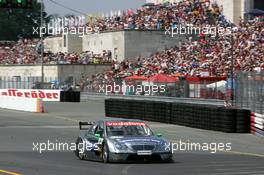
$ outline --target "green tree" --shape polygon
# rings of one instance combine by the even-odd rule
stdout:
[[[33,4],[33,7],[29,9],[22,9],[16,8],[14,9],[0,8],[0,40],[12,40],[16,41],[19,37],[30,38],[36,38],[40,36],[38,35],[33,35],[33,28],[41,27],[40,26],[40,20],[41,12],[40,14],[41,8],[41,3],[37,2],[37,0],[35,0]],[[44,22],[46,23],[48,22],[50,17],[48,16],[46,12],[43,13],[44,18]]]

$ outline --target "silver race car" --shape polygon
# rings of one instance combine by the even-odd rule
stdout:
[[[80,130],[87,130],[81,134],[76,141],[76,147],[75,154],[79,159],[84,160],[82,159],[102,161],[106,163],[109,162],[116,162],[142,160],[154,160],[170,162],[172,161],[172,157],[171,144],[159,134],[154,135],[151,129],[147,126],[145,122],[139,120],[121,119],[110,119],[106,120],[102,120],[95,123],[79,122]],[[88,125],[92,126],[88,128],[84,127]]]

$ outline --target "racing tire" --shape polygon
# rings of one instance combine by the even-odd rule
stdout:
[[[75,154],[80,160],[84,160],[85,156],[83,152],[82,154],[79,149],[79,146],[78,145],[83,142],[81,138],[78,138],[76,142],[76,147]]]
[[[167,163],[174,163],[174,161],[172,157],[167,159],[166,159],[162,162]]]
[[[109,161],[109,151],[107,143],[105,143],[103,149],[102,159],[104,163],[108,163]]]

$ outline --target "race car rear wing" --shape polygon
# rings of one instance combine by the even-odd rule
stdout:
[[[96,122],[81,122],[80,120],[79,125],[79,129],[82,130],[86,130],[89,128],[83,128],[83,126],[90,126],[94,124]]]

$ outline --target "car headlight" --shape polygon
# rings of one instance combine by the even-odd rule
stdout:
[[[124,144],[121,144],[116,142],[115,144],[115,148],[118,150],[127,150],[128,147]]]

